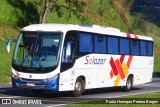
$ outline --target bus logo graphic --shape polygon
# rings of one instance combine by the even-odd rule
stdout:
[[[99,65],[103,65],[105,63],[106,59],[100,58],[95,58],[95,56],[92,57],[94,58],[92,58],[88,56],[86,56],[86,63],[84,64],[92,64],[97,65],[95,64]]]
[[[116,80],[114,84],[114,86],[118,86],[119,83],[121,79],[124,80],[125,78],[125,76],[126,78],[129,72],[129,70],[128,70],[130,66],[133,56],[131,54],[129,57],[127,63],[123,63],[123,61],[125,57],[125,55],[121,55],[120,59],[116,59],[114,62],[113,56],[112,58],[111,56],[110,63],[112,70],[110,72],[110,77],[113,78],[113,76],[117,76]]]

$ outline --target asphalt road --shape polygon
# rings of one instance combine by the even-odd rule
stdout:
[[[134,86],[132,90],[129,92],[124,92],[122,91],[118,88],[107,88],[99,89],[87,90],[81,97],[77,98],[70,97],[68,92],[58,93],[57,94],[51,93],[50,94],[46,93],[45,95],[41,96],[36,96],[33,94],[31,90],[13,89],[11,86],[11,84],[0,84],[0,98],[1,102],[0,103],[2,102],[2,99],[6,99],[11,101],[12,105],[4,104],[3,105],[3,107],[17,107],[22,106],[20,103],[24,103],[25,104],[27,101],[27,104],[28,104],[28,101],[33,102],[31,101],[39,103],[34,105],[24,105],[23,106],[26,107],[50,107],[61,106],[69,104],[78,103],[86,101],[96,100],[98,99],[117,98],[127,96],[143,94],[158,92],[160,92],[160,78],[153,78],[152,82],[146,84],[138,85]],[[3,100],[3,103],[7,103],[6,102],[6,100]],[[40,104],[42,100],[42,103],[48,103],[46,104]],[[16,104],[19,103],[18,105]],[[19,101],[21,102],[18,102]]]

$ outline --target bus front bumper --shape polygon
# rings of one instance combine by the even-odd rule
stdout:
[[[13,76],[11,77],[12,79],[12,84],[13,88],[19,88],[32,89],[47,90],[45,91],[50,90],[55,91],[59,91],[59,76],[58,74],[55,78],[51,79],[47,80],[49,79],[43,80],[34,80],[21,78]]]

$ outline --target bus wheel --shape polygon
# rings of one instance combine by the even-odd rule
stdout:
[[[133,79],[130,75],[127,79],[126,86],[123,87],[124,91],[128,92],[132,89],[133,83]]]
[[[84,83],[82,79],[80,78],[78,78],[75,83],[74,89],[72,93],[72,94],[74,97],[78,97],[81,96],[84,89],[83,90]]]

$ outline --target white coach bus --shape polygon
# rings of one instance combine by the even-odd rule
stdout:
[[[13,88],[25,88],[32,89],[35,94],[41,94],[45,91],[51,90],[56,92],[65,91],[71,91],[73,95],[77,97],[81,95],[87,89],[99,88],[108,87],[114,87],[121,86],[126,91],[130,91],[133,85],[146,83],[152,81],[153,65],[154,60],[153,57],[153,39],[150,37],[135,35],[122,32],[118,29],[114,28],[95,25],[81,25],[59,24],[37,24],[33,25],[30,25],[22,29],[17,40],[12,40],[8,41],[7,46],[7,50],[10,51],[10,42],[16,41],[12,62],[12,82]]]

